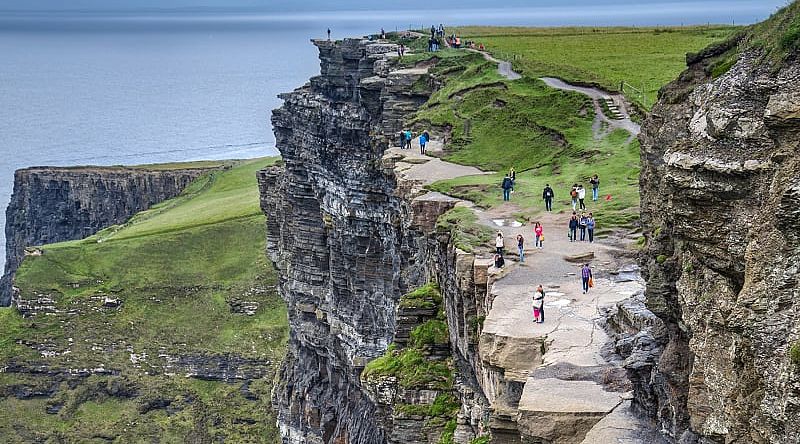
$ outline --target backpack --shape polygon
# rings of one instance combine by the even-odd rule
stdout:
[[[571,197],[573,197],[573,198],[578,196],[578,192],[574,189],[570,192]]]

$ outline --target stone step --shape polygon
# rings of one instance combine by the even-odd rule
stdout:
[[[517,425],[523,442],[556,442],[560,444],[579,444],[583,442],[588,432],[605,417],[623,402],[625,394],[605,391],[601,385],[592,381],[567,381],[551,378],[547,379],[529,379],[525,386],[518,410]]]

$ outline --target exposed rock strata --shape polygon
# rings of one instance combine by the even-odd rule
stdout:
[[[5,274],[0,285],[0,306],[10,304],[13,275],[24,257],[26,247],[84,238],[112,225],[123,223],[136,213],[179,194],[193,181],[209,169],[150,170],[143,168],[90,167],[82,168],[66,168],[38,167],[19,170],[15,173],[14,189],[11,201],[6,211],[6,257]]]
[[[798,314],[800,242],[797,220],[800,206],[800,102],[797,89],[800,82],[800,65],[795,51],[779,63],[763,55],[763,49],[741,47],[737,62],[721,77],[711,78],[711,68],[725,48],[691,57],[689,68],[677,80],[663,89],[642,134],[642,220],[648,245],[641,262],[647,278],[647,306],[663,321],[664,329],[648,344],[654,354],[651,366],[640,367],[635,401],[659,419],[664,432],[680,443],[797,443],[800,426],[800,369],[790,358],[789,349],[800,340],[800,318]]]

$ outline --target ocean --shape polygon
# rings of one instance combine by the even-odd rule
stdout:
[[[765,18],[785,0],[737,1],[651,2],[644,5],[575,0],[571,6],[479,9],[348,11],[285,13],[243,11],[56,13],[0,12],[0,204],[5,208],[12,190],[14,169],[33,166],[141,164],[206,159],[250,158],[277,154],[269,121],[271,110],[280,105],[277,95],[302,85],[320,67],[310,38],[322,38],[329,27],[335,38],[376,33],[383,26],[387,31],[434,24],[466,24],[551,26],[570,25],[673,25],[707,23],[751,23]],[[0,260],[5,257],[4,238],[0,238]],[[0,225],[5,226],[5,212],[1,212]]]

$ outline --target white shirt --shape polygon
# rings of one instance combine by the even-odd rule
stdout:
[[[586,189],[584,188],[580,188],[576,191],[578,191],[578,198],[580,199],[584,199],[586,195]]]
[[[496,240],[496,247],[500,248],[504,247],[504,238],[502,237],[497,237]]]

